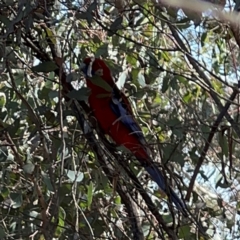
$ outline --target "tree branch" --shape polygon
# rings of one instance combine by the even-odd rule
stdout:
[[[228,102],[227,102],[215,121],[208,136],[207,140],[200,156],[198,160],[198,163],[196,164],[194,172],[190,182],[186,197],[186,200],[189,201],[193,189],[194,183],[205,158],[213,138],[218,128],[218,127],[226,113],[230,106],[232,101],[233,101],[238,94],[239,93],[238,89],[235,89],[230,97]]]

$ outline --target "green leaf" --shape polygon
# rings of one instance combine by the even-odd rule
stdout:
[[[185,85],[188,83],[188,82],[185,77],[178,75],[172,78],[175,79],[179,81],[181,83]]]
[[[119,36],[115,35],[113,36],[112,37],[112,42],[113,46],[117,46],[118,48],[120,40]]]
[[[222,89],[224,89],[222,83],[221,83],[217,81],[211,81],[212,84],[215,90],[220,94],[224,94],[224,90]],[[215,64],[218,65],[218,63]],[[219,66],[216,67],[219,68]]]
[[[183,100],[184,102],[188,104],[192,99],[193,95],[190,93],[192,92],[188,92],[184,95]]]
[[[125,72],[122,72],[117,81],[116,84],[120,90],[121,89],[123,88],[125,83],[128,76],[128,71],[123,71]]]
[[[185,163],[185,156],[184,156],[179,152],[176,150],[176,153],[173,154],[171,160],[171,162],[176,162],[177,163],[182,167],[184,167]]]
[[[5,93],[1,92],[0,93],[0,109],[5,107],[6,101],[6,97]]]
[[[72,170],[66,170],[65,168],[65,172],[70,180],[73,182],[81,182],[83,180],[84,176],[85,175],[81,172],[77,172]]]
[[[47,35],[53,44],[56,44],[56,38],[53,32],[50,28],[45,28]]]
[[[92,13],[92,11],[96,10],[98,5],[97,1],[94,1],[94,2],[90,4],[87,10],[88,12]]]
[[[93,182],[91,181],[87,188],[87,206],[89,210],[90,210],[92,202],[93,196]]]
[[[191,227],[188,225],[183,225],[185,226],[181,226],[179,229],[179,237],[178,235],[179,239],[185,239],[189,236],[190,236],[191,231]]]
[[[178,81],[177,81],[173,78],[171,78],[170,81],[170,85],[173,90],[179,90],[179,86]]]
[[[150,58],[149,62],[150,66],[152,66],[158,68],[159,66],[158,60],[154,54],[150,51],[147,51],[147,54]]]
[[[116,18],[114,22],[112,23],[110,27],[110,31],[108,33],[109,36],[115,35],[113,34],[118,30],[122,28],[123,17],[121,15],[120,17]]]
[[[121,205],[121,197],[120,196],[116,196],[114,200],[114,201],[116,205]]]
[[[12,21],[9,20],[6,16],[2,15],[0,15],[0,22],[1,22],[7,26],[8,28],[9,26],[10,25]]]
[[[35,165],[31,163],[28,163],[23,166],[23,171],[28,174],[32,174],[35,168]]]
[[[18,69],[16,70],[15,70],[13,74],[14,80],[16,85],[18,86],[22,85],[24,81],[23,81],[25,78],[25,74],[23,70],[19,69]]]
[[[75,17],[78,19],[86,19],[89,25],[91,25],[93,19],[93,15],[92,11],[96,10],[97,6],[97,2],[95,1],[91,4],[90,4],[86,12],[79,12],[81,13],[77,12],[75,15]]]
[[[165,161],[169,161],[169,160],[177,163],[181,166],[184,166],[184,156],[179,152],[178,151],[175,147],[174,145],[167,145],[164,147],[163,156],[163,160]]]
[[[176,117],[174,118],[173,118],[169,120],[168,119],[167,125],[170,127],[177,127],[175,126],[180,127],[181,125],[181,121]]]
[[[134,92],[133,96],[137,99],[141,99],[145,97],[146,95],[146,90],[145,89],[141,89],[136,92]]]
[[[6,236],[6,234],[4,229],[1,225],[0,228],[0,239],[4,239]]]
[[[143,74],[142,75],[141,71],[139,71],[138,76],[137,80],[138,78],[138,84],[139,82],[140,86],[145,87],[146,85],[145,78]]]
[[[58,101],[59,93],[58,91],[54,90],[50,91],[48,94],[49,98],[57,102]]]
[[[101,57],[106,58],[108,55],[108,45],[110,44],[104,43],[100,46],[99,47],[96,51],[95,53],[95,57],[97,58],[101,56]]]
[[[100,87],[107,91],[112,92],[112,87],[105,81],[99,76],[95,76],[97,75],[93,76],[93,77],[89,79],[91,80],[94,85],[95,83],[95,85]]]
[[[9,153],[7,159],[9,161],[13,162],[15,157],[12,153]]]
[[[161,52],[161,56],[165,62],[170,62],[171,58],[169,53],[167,52]]]
[[[12,206],[13,208],[17,208],[21,207],[23,201],[22,198],[22,194],[20,193],[10,193],[10,195],[9,195],[12,201],[11,207]]]
[[[136,66],[138,57],[138,54],[136,53],[132,53],[129,55],[127,55],[127,62],[133,66]]]
[[[45,61],[47,62],[43,62],[39,64],[38,65],[31,68],[33,70],[31,71],[39,72],[43,72],[47,73],[55,70],[59,67],[53,62],[51,61]]]
[[[203,136],[203,138],[207,139],[208,136],[210,132],[210,128],[206,125],[201,125],[200,128],[202,132]]]
[[[6,161],[8,156],[8,152],[7,147],[2,146],[0,149],[0,162],[5,162]]]
[[[165,76],[163,79],[162,87],[161,91],[163,92],[161,93],[165,93],[168,89],[170,82],[170,80],[169,76]]]
[[[82,101],[87,101],[90,93],[90,89],[85,87],[80,88],[79,90],[75,90],[75,89],[68,93],[67,95],[70,99],[71,98]]]
[[[67,82],[70,83],[68,82],[78,81],[80,77],[80,74],[77,72],[72,72],[68,74],[67,77]]]
[[[8,196],[10,192],[8,188],[6,187],[2,187],[1,190],[1,197],[2,195],[3,199],[6,199]]]
[[[149,234],[150,228],[151,230],[151,225],[149,224],[143,224],[142,229],[144,235],[146,238]]]
[[[239,10],[240,4],[240,0],[235,0],[234,3],[235,1],[235,5],[234,10],[238,12]]]
[[[65,230],[64,228],[65,224],[66,214],[65,210],[61,207],[59,209],[58,222],[56,231],[54,235],[55,235],[55,237],[59,238],[63,234]]]
[[[41,173],[42,175],[43,181],[46,185],[48,190],[52,192],[54,192],[54,188],[53,187],[50,179],[48,175],[43,172]]]
[[[240,202],[238,200],[236,207],[239,212],[240,209]]]
[[[205,43],[206,40],[208,35],[207,36],[207,32],[204,32],[201,36],[201,46],[204,47]]]
[[[105,224],[106,224],[103,220],[99,219],[95,219],[97,220],[95,221],[93,226],[94,230],[95,237],[96,236],[101,236],[105,231],[104,223]],[[116,239],[118,239],[117,237]],[[123,239],[122,237],[121,239]]]
[[[48,110],[44,112],[43,113],[47,121],[47,123],[52,124],[57,123],[58,119],[57,117],[57,113],[52,111],[53,110]]]

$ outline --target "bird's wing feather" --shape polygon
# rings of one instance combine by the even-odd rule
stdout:
[[[146,145],[146,142],[140,127],[134,118],[132,109],[128,100],[124,94],[116,87],[114,87],[113,90],[112,97],[110,105],[112,110],[116,115],[117,117],[117,121],[121,121],[130,131],[130,134],[133,134],[138,137],[139,141],[144,145],[142,146]]]

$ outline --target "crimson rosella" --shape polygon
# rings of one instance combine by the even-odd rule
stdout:
[[[131,151],[137,159],[149,174],[153,180],[157,183],[160,189],[166,193],[168,193],[171,199],[179,210],[181,210],[184,214],[186,208],[184,204],[170,186],[167,186],[163,175],[151,159],[150,152],[145,139],[141,130],[135,119],[131,106],[127,98],[117,87],[109,69],[103,60],[96,58],[86,58],[84,61],[81,69],[86,77],[86,82],[87,86],[91,91],[89,98],[89,104],[98,123],[105,134],[108,134],[117,145],[122,145]]]

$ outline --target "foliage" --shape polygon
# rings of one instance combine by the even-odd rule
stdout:
[[[239,239],[239,211],[239,140],[240,136],[238,87],[240,34],[237,26],[214,17],[214,11],[233,11],[238,9],[239,1],[222,9],[216,8],[203,13],[196,9],[175,8],[156,1],[120,1],[105,2],[89,1],[82,2],[72,1],[1,1],[0,18],[0,169],[0,206],[1,210],[0,239],[210,239]],[[188,205],[189,217],[183,217],[156,188],[127,150],[115,145],[108,137],[101,134],[86,102],[89,91],[84,85],[84,80],[79,67],[85,56],[94,56],[104,58],[117,80],[117,84],[128,96],[132,103],[139,123],[153,152],[154,158],[169,179],[169,183]],[[208,1],[224,6],[226,1]]]

